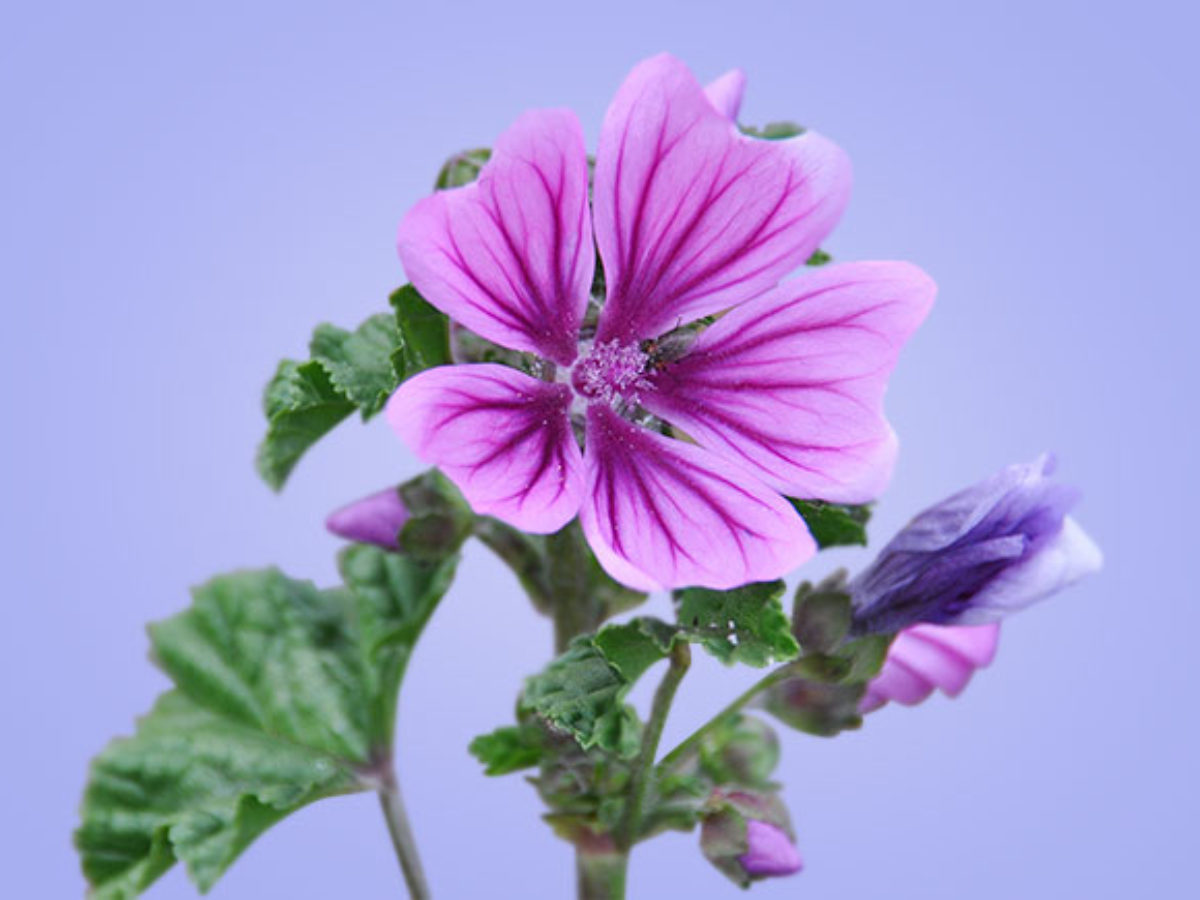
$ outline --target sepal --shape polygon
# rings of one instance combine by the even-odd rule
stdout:
[[[800,500],[789,497],[789,501],[803,517],[820,550],[840,546],[867,546],[866,526],[871,516],[871,504],[854,505],[831,503],[818,500]],[[806,265],[823,265],[829,258],[820,259],[818,250]]]
[[[483,167],[491,157],[491,148],[477,148],[459,152],[448,158],[437,175],[434,186],[436,191],[464,186],[476,180]]]
[[[399,486],[398,492],[408,512],[408,517],[399,533],[399,547],[407,554],[419,559],[437,559],[456,552],[471,534],[475,518],[471,510],[456,487],[435,468]]]

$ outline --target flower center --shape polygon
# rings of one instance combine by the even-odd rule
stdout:
[[[577,362],[571,372],[571,384],[576,393],[589,401],[611,403],[619,398],[634,403],[639,402],[639,392],[650,387],[650,383],[645,374],[649,356],[636,344],[624,344],[614,340],[595,344],[589,353]]]

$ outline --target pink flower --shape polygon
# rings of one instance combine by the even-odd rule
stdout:
[[[933,302],[934,286],[922,272],[906,263],[827,264],[780,284],[780,278],[803,264],[831,231],[849,198],[849,164],[837,146],[813,132],[771,142],[741,135],[733,122],[745,79],[734,72],[704,90],[680,61],[664,54],[639,64],[629,75],[606,114],[597,151],[591,205],[586,152],[579,120],[562,109],[527,112],[498,141],[477,182],[425,198],[403,219],[398,250],[411,281],[429,301],[470,330],[497,344],[529,354],[528,373],[493,363],[434,368],[405,381],[388,404],[388,420],[405,441],[456,483],[474,509],[531,532],[555,532],[577,515],[599,561],[617,579],[641,589],[697,585],[725,588],[786,573],[815,553],[814,541],[783,495],[851,503],[873,499],[887,483],[896,440],[882,413],[882,394],[900,348]],[[597,248],[605,270],[606,298],[597,318],[587,316]],[[680,328],[715,315],[721,317],[703,329]]]
[[[979,626],[939,625],[921,623],[909,627],[898,633],[890,647],[882,669],[869,685],[858,707],[862,713],[870,712],[892,701],[911,706],[920,703],[938,689],[952,697],[957,696],[967,685],[976,670],[990,665],[995,655],[999,638],[999,622]]]

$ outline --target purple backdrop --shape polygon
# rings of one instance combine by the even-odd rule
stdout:
[[[608,98],[635,60],[669,48],[706,78],[741,64],[751,76],[744,120],[798,118],[842,143],[856,164],[856,197],[829,249],[839,258],[912,258],[941,283],[939,305],[902,358],[888,400],[904,448],[895,481],[871,528],[878,543],[921,506],[1007,463],[1057,449],[1063,477],[1086,489],[1078,515],[1108,553],[1104,574],[1006,625],[997,663],[958,701],[879,712],[864,731],[829,742],[787,734],[782,772],[809,868],[798,880],[755,887],[756,896],[973,898],[1178,896],[1193,867],[1198,729],[1188,687],[1200,605],[1183,569],[1195,493],[1197,158],[1195,20],[1182,3],[652,3],[316,4],[35,3],[9,9],[0,39],[3,211],[3,472],[6,621],[3,665],[6,896],[71,897],[83,891],[69,837],[88,759],[148,706],[165,681],[146,661],[143,623],[182,608],[188,586],[229,568],[277,563],[291,573],[328,581],[337,544],[319,526],[332,506],[418,470],[382,422],[345,426],[304,461],[280,498],[259,484],[250,463],[262,429],[258,393],[278,357],[300,353],[315,322],[358,323],[403,279],[391,244],[396,224],[452,150],[486,144],[528,105],[574,106],[593,141]],[[497,563],[475,547],[416,656],[400,712],[399,767],[437,897],[567,897],[571,876],[568,850],[540,824],[534,793],[517,777],[486,781],[464,749],[471,736],[506,719],[521,678],[548,655],[550,634]],[[311,806],[259,840],[211,894],[217,898],[401,897],[402,887],[373,798],[362,795]],[[634,856],[631,897],[739,895],[703,862],[690,835],[661,838]],[[685,684],[665,740],[669,745],[748,680],[704,660]],[[149,892],[159,900],[194,896],[180,870]],[[865,559],[847,550],[817,561],[807,575]]]

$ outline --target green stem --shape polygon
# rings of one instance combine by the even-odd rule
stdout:
[[[607,839],[597,836],[590,842],[576,846],[577,900],[625,900],[629,854],[618,849]]]
[[[667,716],[677,690],[691,663],[690,648],[686,641],[680,640],[672,648],[669,667],[655,693],[650,716],[643,733],[642,744],[632,772],[625,813],[617,833],[617,846],[627,852],[636,841],[640,831],[642,811],[650,784],[658,747]]]
[[[739,712],[760,693],[794,675],[791,665],[783,665],[762,678],[701,726],[663,757],[658,767],[661,772],[667,773],[685,761],[711,731]]]
[[[430,893],[421,864],[398,784],[394,775],[389,771],[384,776],[378,794],[393,846],[412,900],[430,900]]]
[[[581,531],[576,525],[571,525],[546,537],[549,588],[553,599],[552,615],[554,620],[556,653],[563,653],[575,636],[596,632],[610,614],[604,602],[595,595],[588,577],[590,551]]]
[[[542,561],[536,548],[524,534],[490,517],[477,517],[472,527],[474,535],[500,558],[514,573],[538,610],[544,614],[552,614],[554,605],[550,590],[542,578]]]

